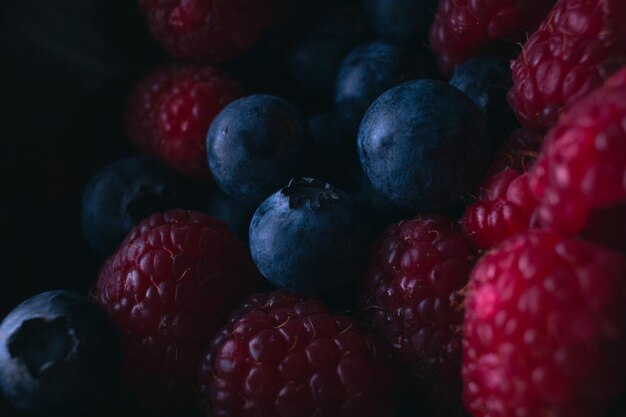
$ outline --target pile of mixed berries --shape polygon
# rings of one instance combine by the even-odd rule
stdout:
[[[96,173],[84,191],[81,222],[86,242],[103,261],[89,295],[59,290],[36,295],[13,309],[0,326],[0,387],[5,399],[21,412],[52,415],[87,415],[101,404],[129,396],[161,416],[200,415],[215,417],[626,417],[626,0],[382,0],[311,2],[295,0],[138,0],[152,34],[174,60],[146,74],[129,96],[126,117],[127,134],[139,155],[115,161]]]

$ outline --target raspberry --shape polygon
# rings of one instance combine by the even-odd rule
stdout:
[[[130,99],[127,114],[127,128],[129,136],[141,152],[157,155],[175,169],[191,177],[198,179],[211,178],[206,155],[206,136],[210,125],[216,115],[228,104],[244,94],[238,82],[228,74],[214,67],[172,66],[155,70],[139,83]]]
[[[269,1],[247,0],[139,0],[142,10],[147,17],[150,29],[153,35],[173,57],[198,61],[221,62],[240,56],[256,43],[265,29],[282,21],[293,6],[293,0],[273,0]]]
[[[622,0],[559,0],[539,28],[526,42],[519,57],[512,65],[514,86],[509,92],[509,100],[522,124],[532,129],[547,129],[555,124],[562,109],[590,93],[594,89],[602,85],[603,81],[614,72],[626,64],[626,31],[623,24],[626,19],[626,3]]]
[[[486,179],[480,187],[477,201],[467,208],[461,221],[463,232],[467,239],[478,249],[489,249],[509,237],[528,230],[532,223],[537,203],[529,188],[527,171],[534,162],[542,141],[542,135],[523,129],[519,129],[512,134],[507,143],[495,156]]]
[[[284,292],[253,295],[230,317],[229,324],[212,340],[211,347],[199,369],[200,401],[211,417],[269,416],[276,417],[369,417],[394,415],[393,386],[393,373],[386,362],[386,356],[374,340],[361,333],[349,318],[334,315],[319,301]]]
[[[525,33],[540,21],[550,9],[555,0],[440,0],[438,10],[435,21],[430,32],[430,43],[438,58],[440,69],[447,75],[451,75],[455,66],[475,56],[501,49],[510,49],[516,39],[524,37]]]
[[[454,221],[439,215],[426,214],[388,227],[374,248],[372,261],[366,275],[367,293],[362,301],[367,312],[371,312],[374,328],[383,335],[388,343],[410,369],[411,375],[432,402],[436,410],[451,412],[452,408],[461,404],[461,340],[460,329],[463,318],[461,290],[468,280],[470,269],[470,249],[464,239],[454,228]]]
[[[96,298],[116,321],[124,336],[125,372],[129,386],[143,398],[147,404],[166,410],[188,408],[193,402],[193,390],[197,366],[210,341],[233,307],[256,288],[256,274],[246,249],[219,220],[200,213],[174,210],[155,214],[145,220],[130,233],[114,255],[104,265],[97,283]]]
[[[582,234],[598,242],[626,251],[626,223],[623,219],[626,214],[626,133],[624,129],[626,122],[626,69],[619,72],[602,87],[570,107],[563,115],[555,128],[549,133],[540,158],[530,171],[529,176],[531,190],[539,201],[539,220],[542,226],[555,229],[567,235]]]
[[[597,417],[603,415],[613,398],[625,389],[626,351],[626,286],[626,259],[618,254],[583,241],[569,240],[547,231],[534,231],[511,239],[483,257],[473,270],[467,294],[465,320],[463,327],[464,343],[463,375],[465,406],[474,417],[548,416],[560,417]]]

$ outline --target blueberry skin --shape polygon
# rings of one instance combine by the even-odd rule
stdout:
[[[425,51],[420,49],[412,49],[382,41],[374,41],[359,46],[350,52],[343,62],[337,78],[335,94],[335,104],[338,111],[350,131],[357,132],[362,118],[373,101],[390,88],[407,81],[420,78],[431,78],[436,75],[435,62],[434,58]]]
[[[312,149],[309,129],[306,121],[296,108],[283,99],[268,95],[252,95],[233,102],[220,112],[212,123],[207,136],[207,149],[209,166],[216,182],[225,193],[246,204],[255,207],[291,178],[302,174],[306,167]]]
[[[129,232],[145,218],[156,212],[177,208],[186,208],[187,202],[185,186],[182,180],[162,163],[151,157],[142,156],[119,160],[105,167],[94,176],[86,187],[82,200],[81,223],[84,236],[92,248],[103,257],[111,254]]]
[[[257,267],[263,276],[275,285],[296,292],[320,295],[349,284],[359,271],[367,242],[367,233],[360,213],[355,203],[349,195],[320,181],[306,178],[292,180],[288,186],[275,193],[262,203],[255,213],[250,226],[250,245],[252,256]]]
[[[358,145],[361,164],[372,185],[399,209],[411,210],[415,213],[421,211],[449,211],[462,203],[462,198],[473,190],[487,168],[490,157],[489,141],[484,118],[473,102],[457,89],[444,82],[433,80],[419,80],[407,82],[390,90],[377,99],[368,110],[360,126]]]
[[[399,43],[406,44],[421,45],[427,41],[428,33],[434,19],[434,13],[437,8],[437,0],[365,0],[364,5],[366,17],[368,21],[378,35],[383,38]]]
[[[118,382],[121,353],[120,337],[111,319],[94,303],[86,297],[62,290],[43,293],[26,300],[15,308],[4,320],[0,326],[0,386],[6,399],[21,411],[38,414],[64,416],[88,409],[100,403],[114,388]]]
[[[225,223],[231,231],[235,233],[243,242],[247,242],[250,222],[254,213],[254,209],[230,197],[218,189],[213,195],[208,204],[207,213],[212,216],[217,217]]]
[[[341,62],[349,51],[368,36],[367,27],[362,9],[359,5],[348,2],[339,2],[330,6],[322,6],[323,12],[294,45],[289,58],[289,72],[299,89],[314,97],[332,99],[334,84]]]
[[[491,139],[493,143],[494,150],[500,148],[513,130],[518,128],[519,124],[506,98],[508,91],[513,85],[509,60],[505,57],[495,56],[485,56],[474,58],[456,67],[453,75],[449,83],[463,92],[476,104],[486,118]]]

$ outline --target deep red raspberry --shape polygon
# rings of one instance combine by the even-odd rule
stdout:
[[[529,173],[531,190],[540,201],[539,218],[542,226],[556,229],[567,235],[582,234],[599,242],[611,245],[619,249],[626,250],[626,157],[626,68],[608,81],[606,85],[570,107],[563,115],[555,128],[550,131],[540,158]]]
[[[199,369],[200,393],[201,402],[211,417],[237,417],[252,416],[285,417],[373,417],[394,415],[393,375],[386,356],[374,340],[362,334],[349,318],[334,315],[319,301],[284,292],[253,295],[231,316],[230,323],[212,340],[211,347]]]
[[[462,229],[467,239],[478,249],[488,249],[514,235],[528,230],[534,223],[537,202],[529,189],[527,171],[535,161],[544,136],[521,128],[513,133],[506,144],[495,156],[486,179],[480,187],[476,202],[467,208],[461,221]]]
[[[206,137],[210,124],[219,111],[232,101],[244,95],[240,83],[226,73],[214,67],[175,66],[161,68],[153,72],[140,82],[130,99],[127,114],[127,128],[130,138],[143,153],[155,154],[177,170],[196,179],[206,179],[210,177],[206,153]]]
[[[166,49],[175,58],[198,61],[221,62],[240,56],[257,42],[265,29],[282,21],[293,7],[293,0],[273,0],[269,1],[249,0],[139,0],[142,9],[148,19],[149,26],[153,35]]]
[[[555,0],[440,0],[437,14],[430,33],[430,43],[437,56],[440,68],[446,75],[451,75],[455,66],[474,56],[501,48],[503,45],[496,46],[497,41],[503,41],[505,49],[510,49],[517,39],[525,39],[526,32],[538,24],[545,15],[549,11]]]
[[[471,267],[470,248],[461,235],[455,229],[453,220],[437,215],[420,215],[416,219],[404,221],[388,227],[374,248],[370,265],[366,274],[366,293],[364,297],[365,311],[371,313],[374,327],[380,333],[409,369],[412,377],[418,384],[420,389],[431,401],[434,411],[448,411],[452,415],[452,410],[461,404],[461,345],[460,328],[463,318],[461,290],[468,280]]]
[[[590,93],[594,89],[600,86],[607,77],[626,64],[626,3],[622,0],[559,0],[539,28],[526,42],[519,57],[512,66],[514,86],[509,93],[509,100],[522,124],[532,129],[547,129],[555,124],[562,109]]]
[[[468,411],[475,417],[547,416],[560,417],[602,417],[610,401],[626,387],[626,278],[626,259],[618,254],[586,242],[567,239],[546,231],[534,231],[511,239],[483,257],[474,268],[467,294],[465,320],[463,328],[464,342],[463,374],[465,403]]]
[[[149,404],[162,410],[185,410],[194,404],[194,386],[197,367],[212,338],[234,306],[257,288],[257,277],[248,252],[220,220],[199,213],[175,210],[152,215],[134,229],[104,266],[97,282],[96,298],[116,321],[124,336],[125,372],[129,386]]]

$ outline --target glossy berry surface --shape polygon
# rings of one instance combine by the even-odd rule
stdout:
[[[244,94],[239,82],[220,69],[210,66],[171,66],[157,69],[146,76],[136,87],[129,101],[126,118],[128,135],[137,148],[143,153],[156,155],[176,170],[194,179],[205,180],[211,178],[206,159],[205,139],[208,129],[215,116],[228,104]]]
[[[373,250],[365,280],[366,290],[363,298],[365,310],[372,319],[374,327],[408,368],[410,375],[429,402],[433,412],[447,412],[455,416],[461,408],[461,361],[462,351],[461,328],[463,320],[463,296],[462,289],[468,281],[471,267],[471,250],[461,234],[455,228],[454,221],[440,215],[423,214],[414,219],[390,225],[379,239]]]
[[[288,185],[271,196],[261,204],[255,213],[250,226],[250,249],[255,263],[262,275],[278,287],[303,293],[321,294],[341,287],[350,283],[360,270],[367,242],[367,234],[362,216],[356,204],[350,196],[326,183],[311,179],[292,179]]]
[[[32,297],[20,304],[5,318],[0,326],[0,386],[5,398],[19,410],[34,414],[63,416],[78,412],[86,412],[103,403],[111,389],[118,381],[121,356],[121,345],[118,332],[110,318],[94,303],[87,297],[66,291],[50,291]]]
[[[512,134],[505,146],[496,153],[486,178],[480,186],[477,195],[477,201],[467,208],[461,221],[462,230],[467,239],[478,249],[488,249],[508,238],[523,232],[536,225],[536,214],[538,203],[529,188],[527,171],[532,166],[539,154],[539,150],[543,141],[543,135],[523,129],[519,129]]]
[[[402,84],[381,95],[368,110],[360,126],[358,141],[358,148],[362,167],[375,189],[388,198],[396,207],[411,211],[434,211],[450,209],[462,203],[462,198],[472,191],[486,170],[490,156],[490,147],[484,119],[480,111],[473,102],[457,89],[443,82],[432,80],[418,80]]]
[[[440,69],[446,74],[451,74],[455,67],[472,57],[493,51],[510,49],[517,39],[523,41],[527,33],[532,31],[533,27],[543,19],[556,0],[499,0],[483,1],[461,0],[440,0],[435,20],[430,33],[430,43],[438,58]]]
[[[82,203],[81,222],[84,235],[91,247],[102,256],[109,256],[132,229],[144,219],[155,212],[182,207],[189,203],[183,181],[167,167],[153,157],[135,157],[117,161],[100,170],[90,181],[85,190]]]
[[[626,249],[626,224],[623,220],[626,201],[626,134],[624,130],[626,119],[626,70],[622,70],[609,80],[605,86],[570,107],[564,114],[557,125],[548,135],[541,156],[529,173],[531,190],[540,201],[539,219],[542,226],[554,228],[568,235],[581,234],[619,249]]]
[[[232,308],[250,292],[256,290],[256,273],[245,248],[221,221],[201,213],[174,210],[151,215],[132,231],[115,253],[102,268],[97,284],[96,299],[116,321],[123,334],[124,344],[124,369],[127,383],[147,404],[161,411],[174,410],[183,411],[193,407],[193,387],[196,369],[202,354]]]
[[[229,195],[251,206],[256,206],[286,183],[293,177],[303,173],[312,149],[310,134],[306,121],[299,111],[290,103],[278,97],[266,95],[253,95],[238,100],[227,106],[215,119],[211,126],[206,140],[209,165],[215,180],[223,191]]]
[[[395,43],[407,45],[422,45],[427,39],[429,29],[433,21],[434,13],[436,9],[436,0],[364,0],[364,8],[368,22],[372,27],[378,36]]]
[[[242,417],[250,415],[281,417],[389,417],[394,416],[393,380],[384,349],[380,349],[373,339],[362,333],[350,318],[334,315],[319,301],[284,292],[252,295],[231,317],[227,326],[222,329],[214,339],[199,369],[200,397],[208,415],[218,417]]]
[[[463,368],[465,405],[474,417],[508,417],[512,415],[574,417],[592,417],[604,415],[611,401],[623,391],[626,365],[624,332],[626,328],[626,260],[618,254],[579,240],[569,240],[549,232],[533,232],[510,239],[483,257],[473,270],[466,301]]]
[[[522,124],[532,129],[545,129],[553,126],[564,108],[582,98],[601,85],[613,72],[626,65],[626,31],[623,23],[626,18],[626,3],[619,0],[559,0],[537,30],[524,45],[521,53],[512,66],[513,71],[514,87],[510,93],[509,100]]]
[[[275,0],[259,2],[252,0],[225,1],[221,0],[139,0],[141,7],[147,18],[150,29],[153,35],[174,58],[196,61],[221,62],[240,56],[258,41],[265,29],[283,20],[293,6],[293,0]]]
[[[420,78],[430,78],[436,75],[435,63],[431,55],[426,51],[412,49],[381,41],[375,41],[360,45],[349,53],[341,65],[337,78],[335,92],[335,105],[338,113],[344,121],[350,132],[357,132],[361,119],[373,101],[390,88],[407,81]]]

